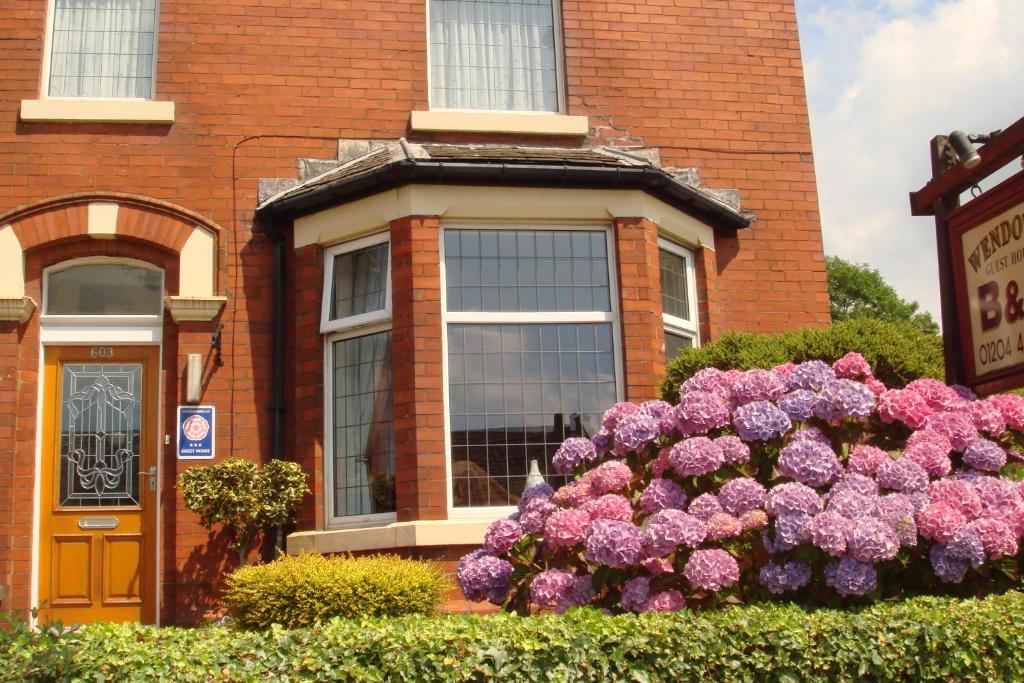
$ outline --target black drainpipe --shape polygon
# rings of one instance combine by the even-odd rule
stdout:
[[[264,229],[273,241],[272,268],[271,392],[271,459],[287,459],[283,450],[284,434],[285,390],[284,375],[285,353],[285,253],[286,241],[284,235],[275,227],[273,215],[269,213],[264,219]],[[276,528],[275,549],[284,552],[284,528],[279,524]]]

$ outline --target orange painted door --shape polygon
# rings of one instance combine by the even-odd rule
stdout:
[[[140,621],[151,624],[155,619],[156,572],[157,434],[159,356],[157,347],[94,346],[46,348],[43,384],[43,430],[40,509],[39,596],[40,620],[59,619],[66,624],[99,621]]]

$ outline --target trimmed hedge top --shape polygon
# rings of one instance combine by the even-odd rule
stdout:
[[[220,627],[195,630],[106,624],[89,626],[63,636],[0,633],[0,659],[13,679],[37,662],[51,662],[45,671],[36,671],[37,680],[115,679],[119,681],[260,681],[264,680],[445,681],[782,681],[789,682],[851,680],[900,681],[1007,681],[1024,679],[1024,595],[1014,592],[978,600],[925,597],[898,603],[882,603],[860,610],[804,610],[794,605],[757,605],[707,612],[606,616],[592,609],[573,610],[563,616],[517,617],[512,615],[335,620],[315,629],[248,634]],[[60,657],[52,657],[54,649],[64,648]]]
[[[684,352],[668,365],[665,379],[661,386],[661,397],[673,403],[678,403],[680,385],[699,370],[709,367],[744,370],[771,367],[788,362],[796,363],[816,359],[831,363],[853,350],[861,353],[874,370],[874,375],[888,387],[902,387],[913,380],[926,377],[940,379],[945,376],[941,336],[923,333],[911,323],[896,323],[865,319],[836,322],[831,327],[802,329],[778,335],[730,332],[711,344]]]

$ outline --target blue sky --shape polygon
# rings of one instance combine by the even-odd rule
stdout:
[[[973,133],[1004,128],[1024,115],[1024,0],[796,0],[806,79],[826,253],[877,268],[904,298],[916,300],[938,320],[939,305],[933,219],[909,216],[908,193],[921,187],[930,177],[929,140],[958,128]],[[985,189],[1019,166],[981,184]]]

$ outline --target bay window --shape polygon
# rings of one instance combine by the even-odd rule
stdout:
[[[447,387],[446,395],[451,477],[451,505],[454,509],[514,506],[524,488],[531,461],[535,461],[548,484],[557,487],[567,480],[552,471],[550,459],[565,437],[593,435],[599,429],[602,413],[619,398],[619,342],[615,325],[617,309],[609,235],[607,229],[576,227],[560,229],[445,227],[442,247]]]
[[[391,307],[388,236],[383,234],[332,247],[326,254],[321,331],[326,333],[326,431],[325,456],[328,486],[328,518],[345,522],[364,521],[393,516],[395,509],[395,479],[391,357]]]

